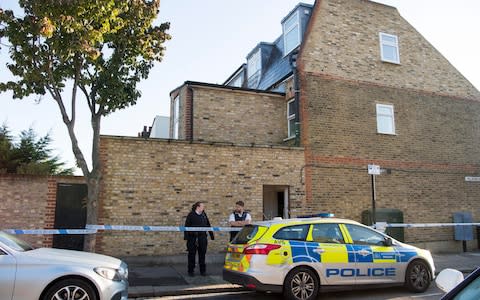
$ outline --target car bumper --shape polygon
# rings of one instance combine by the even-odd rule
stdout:
[[[262,283],[252,276],[244,274],[239,272],[223,269],[223,279],[231,283],[241,285],[254,290],[268,292],[281,293],[283,289],[283,285],[278,285],[264,284]]]
[[[100,295],[100,299],[111,300],[127,300],[128,298],[128,281],[124,280],[116,282],[113,282],[107,287],[99,291]]]

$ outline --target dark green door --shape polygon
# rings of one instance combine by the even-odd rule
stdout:
[[[69,184],[59,183],[57,186],[56,205],[54,227],[56,229],[84,229],[86,224],[86,213],[85,200],[87,196],[87,186],[84,184]],[[83,250],[84,235],[53,235],[53,247],[56,248],[76,250]]]

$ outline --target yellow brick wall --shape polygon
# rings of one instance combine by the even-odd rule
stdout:
[[[192,143],[179,141],[171,142],[163,140],[112,137],[102,136],[101,142],[104,171],[101,200],[101,213],[100,223],[118,225],[148,225],[181,226],[195,201],[206,201],[206,211],[213,226],[225,226],[236,201],[243,200],[250,211],[254,220],[263,220],[263,185],[281,185],[290,187],[290,206],[293,216],[303,210],[304,196],[304,189],[301,170],[304,164],[304,151],[299,148],[233,146],[224,144]],[[107,232],[101,234],[97,251],[118,256],[143,255],[181,254],[185,253],[183,233]],[[214,242],[210,242],[209,251],[218,252],[224,249],[228,238],[227,233],[218,234]]]
[[[200,141],[209,141],[252,144],[274,144],[281,145],[287,137],[286,103],[285,95],[276,93],[266,93],[247,91],[241,91],[202,85],[186,84],[178,90],[180,97],[181,122],[179,139],[188,139],[190,127],[184,125],[189,123],[192,111],[187,107],[193,96],[193,140]],[[174,98],[177,92],[172,95],[172,106]]]
[[[330,75],[353,80],[367,81],[389,86],[407,88],[445,94],[460,97],[480,100],[480,92],[459,73],[434,47],[401,16],[395,8],[365,0],[323,0],[317,2],[316,9],[312,16],[310,33],[304,43],[300,62],[305,72],[310,72]],[[385,62],[381,62],[379,38],[379,32],[397,35],[399,43],[400,65]],[[467,40],[464,46],[468,46]]]

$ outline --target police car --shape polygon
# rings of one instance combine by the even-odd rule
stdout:
[[[283,293],[285,298],[302,300],[315,299],[318,292],[332,290],[373,285],[404,285],[413,292],[423,292],[427,290],[435,273],[434,263],[430,252],[400,242],[371,228],[351,220],[332,218],[300,218],[293,219],[265,221],[244,226],[227,248],[223,276],[224,280],[256,290]]]

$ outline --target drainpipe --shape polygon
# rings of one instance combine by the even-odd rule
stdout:
[[[298,51],[299,50],[295,50],[290,56],[290,63],[293,72],[294,90],[295,115],[295,141],[294,145],[298,147],[299,145],[300,147],[300,107],[299,103],[300,99],[299,80],[297,65]]]

